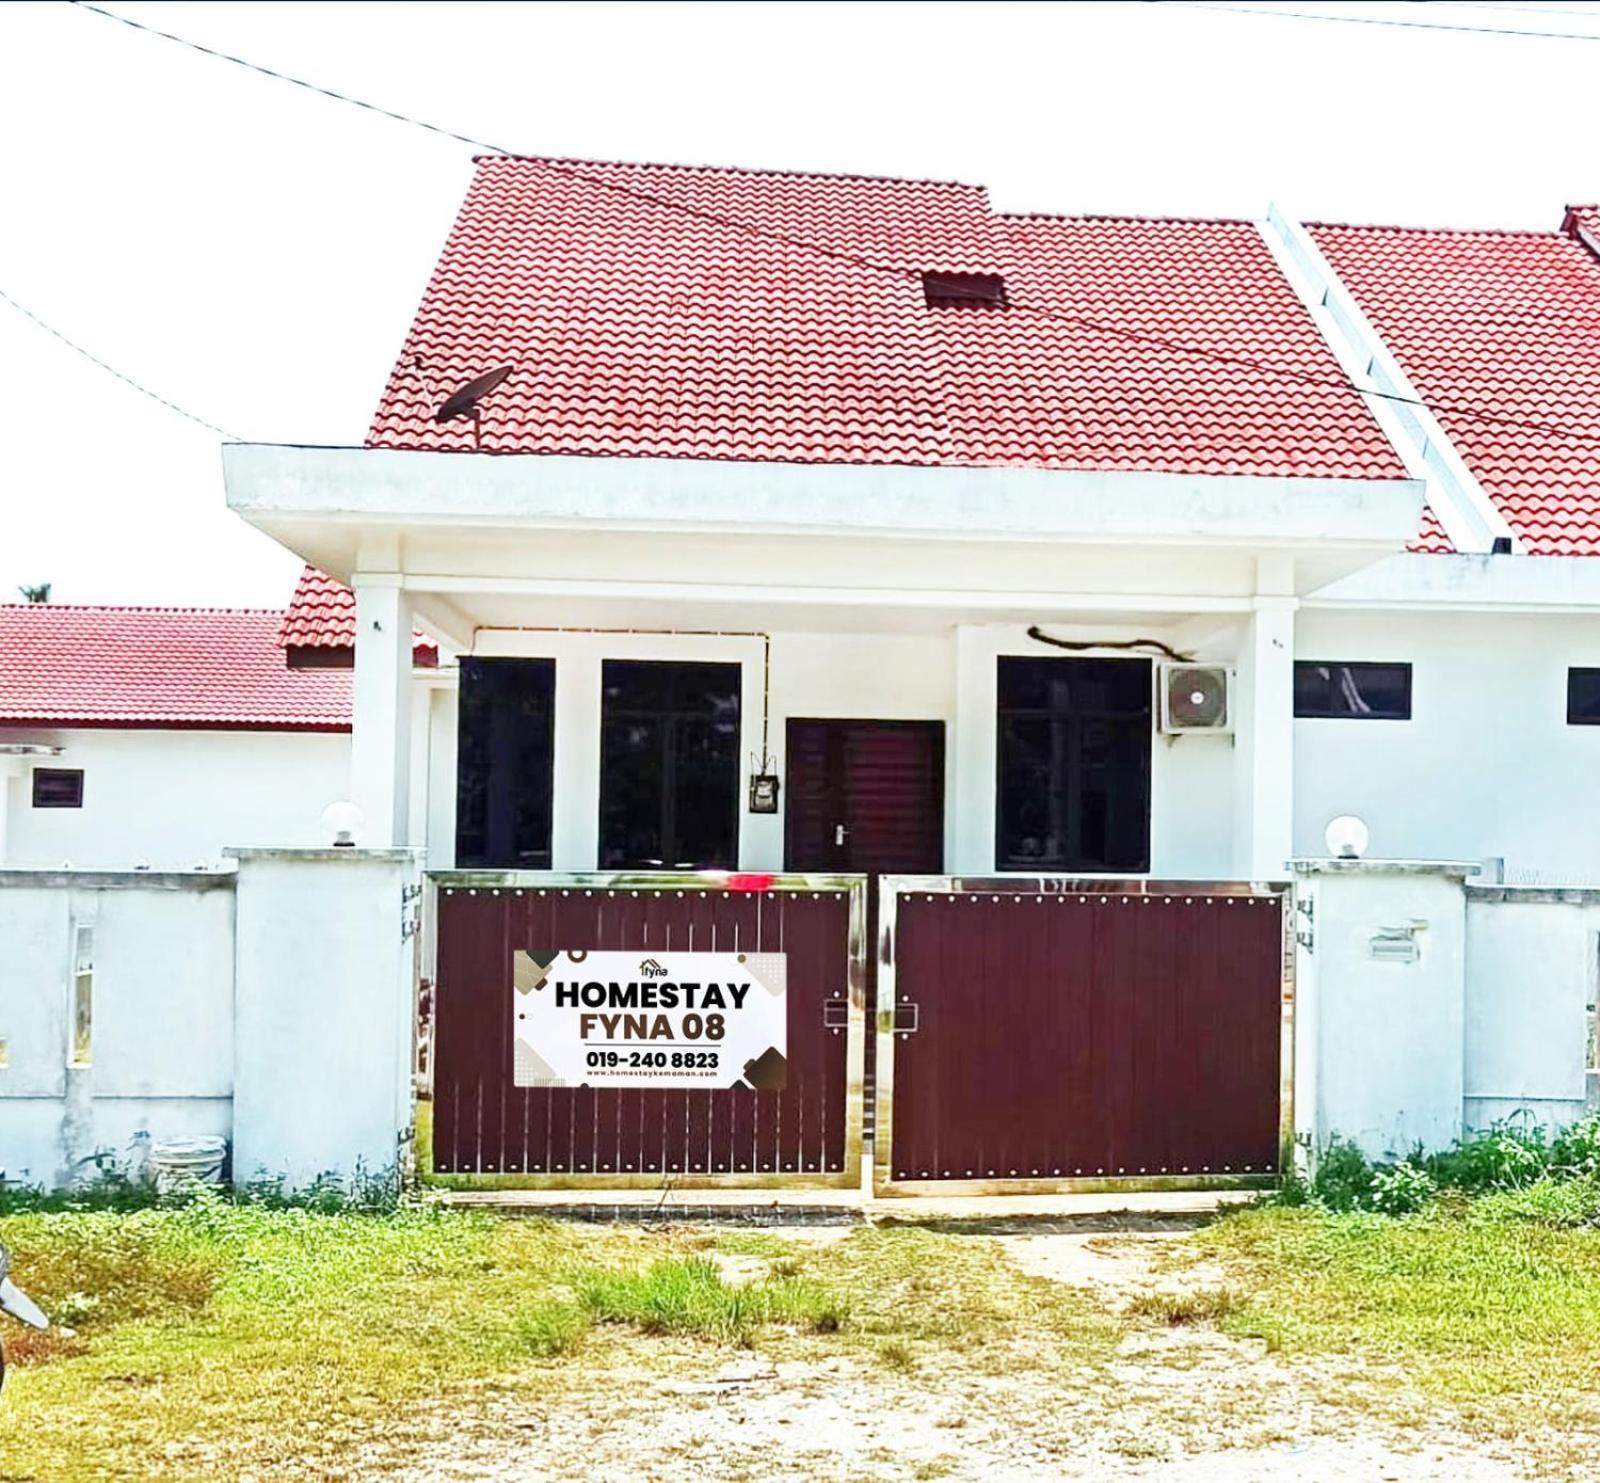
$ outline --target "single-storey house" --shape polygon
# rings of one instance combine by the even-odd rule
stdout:
[[[21,946],[0,1041],[0,1164],[67,1182],[123,1142],[165,1128],[231,1137],[236,1174],[430,1168],[441,1177],[589,1184],[860,1184],[872,1120],[872,1185],[878,1192],[1269,1180],[1335,1135],[1392,1155],[1515,1115],[1560,1124],[1600,1104],[1595,1006],[1600,944],[1600,841],[1584,824],[1600,781],[1600,209],[1571,208],[1556,231],[1516,232],[998,213],[980,187],[945,182],[495,156],[482,158],[361,447],[226,446],[228,505],[307,563],[287,615],[214,615],[185,675],[163,660],[112,707],[91,650],[80,698],[52,670],[72,613],[0,613],[32,635],[34,699],[0,698],[12,761],[62,800],[146,745],[149,726],[231,727],[159,746],[172,791],[215,787],[184,848],[228,845],[229,875],[0,871],[0,923]],[[78,858],[47,809],[23,810],[12,779],[13,858]],[[414,1117],[412,1031],[422,981],[436,1009],[428,1118]],[[142,857],[169,788],[148,783],[112,853]],[[273,799],[245,756],[259,743],[293,776]],[[329,731],[261,738],[292,715]]]
[[[1468,859],[1513,882],[1579,882],[1600,877],[1600,842],[1571,822],[1598,785],[1600,646],[1600,266],[1593,209],[1573,208],[1557,232],[1442,231],[1264,222],[1018,216],[992,211],[981,188],[937,182],[484,157],[361,449],[232,446],[225,453],[230,504],[344,585],[308,574],[288,617],[303,643],[355,644],[355,796],[373,841],[426,844],[431,864],[584,870],[650,866],[1029,872],[1224,879],[1277,876],[1342,813],[1366,819],[1376,855]],[[440,639],[447,660],[415,694],[398,640],[414,620]]]

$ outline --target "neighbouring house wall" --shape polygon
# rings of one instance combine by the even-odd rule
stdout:
[[[232,874],[191,874],[0,871],[0,1035],[7,1043],[6,1065],[0,1068],[0,1168],[11,1181],[50,1184],[92,1172],[98,1155],[124,1160],[137,1132],[156,1140],[200,1134],[227,1135],[230,1129],[234,1047],[234,895]],[[88,1066],[72,1066],[74,987],[80,928],[88,928],[90,1032]]]
[[[329,802],[349,795],[349,733],[321,733],[110,729],[0,730],[0,741],[45,743],[63,747],[60,757],[29,759],[39,765],[84,770],[83,806],[79,809],[33,809],[28,765],[23,766],[5,794],[7,813],[2,866],[124,869],[146,861],[152,868],[183,868],[218,858],[227,845],[306,846],[321,844],[320,814]]]
[[[1504,860],[1507,880],[1521,883],[1600,882],[1600,833],[1586,824],[1600,804],[1600,727],[1566,725],[1567,668],[1600,666],[1600,617],[1361,612],[1302,609],[1297,622],[1297,659],[1409,661],[1414,667],[1411,721],[1303,720],[1294,722],[1296,854],[1321,854],[1328,819],[1347,812],[1362,816],[1371,830],[1371,857]]]

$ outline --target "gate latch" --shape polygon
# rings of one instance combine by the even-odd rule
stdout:
[[[919,1005],[913,1002],[904,1001],[895,1004],[891,1010],[879,1011],[879,1030],[889,1030],[898,1035],[908,1035],[916,1032],[920,1026]]]
[[[845,999],[830,999],[823,1004],[823,1019],[824,1027],[836,1031],[848,1028],[849,1018],[849,1002]]]

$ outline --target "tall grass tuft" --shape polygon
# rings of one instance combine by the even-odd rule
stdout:
[[[768,1324],[789,1324],[820,1332],[836,1332],[847,1317],[841,1300],[817,1283],[793,1275],[737,1287],[724,1282],[714,1262],[701,1256],[658,1260],[640,1272],[592,1271],[578,1274],[572,1283],[579,1305],[597,1322],[629,1324],[647,1333],[689,1334],[724,1342],[747,1342],[755,1329]]]

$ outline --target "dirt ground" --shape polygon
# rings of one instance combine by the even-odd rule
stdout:
[[[1110,1374],[1086,1368],[1075,1385],[1024,1364],[993,1374],[946,1354],[897,1369],[853,1358],[774,1363],[757,1356],[731,1360],[694,1344],[665,1345],[646,1370],[617,1350],[573,1369],[486,1388],[477,1409],[429,1418],[428,1438],[399,1475],[419,1480],[666,1480],[1139,1479],[1211,1483],[1299,1480],[1356,1483],[1491,1483],[1535,1476],[1525,1456],[1464,1447],[1402,1375],[1346,1359],[1287,1362],[1259,1341],[1230,1339],[1207,1325],[1142,1327],[1124,1340]],[[1086,1289],[1115,1311],[1147,1294],[1203,1291],[1220,1283],[1221,1272],[1188,1266],[1179,1277],[1163,1271],[1162,1248],[1177,1232],[1101,1233],[1031,1229],[976,1237],[1000,1242],[1022,1272]],[[723,1256],[725,1281],[758,1277],[759,1259]],[[798,1239],[829,1240],[835,1232],[792,1232]]]

